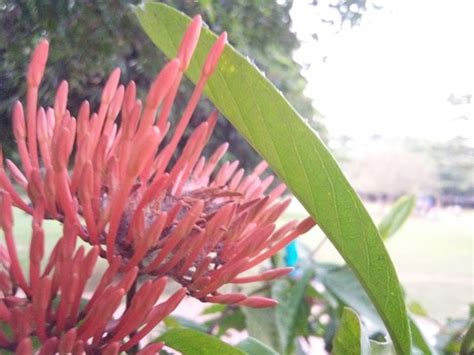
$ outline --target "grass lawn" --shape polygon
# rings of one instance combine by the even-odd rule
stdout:
[[[466,317],[468,310],[468,304],[474,301],[474,212],[470,211],[457,214],[441,211],[436,215],[429,217],[412,217],[401,230],[387,242],[387,247],[394,262],[400,278],[407,292],[409,301],[416,301],[422,304],[431,316],[441,321],[448,317],[453,316]],[[15,213],[15,234],[22,264],[26,266],[28,260],[31,219],[18,209]],[[45,221],[47,246],[46,244],[46,255],[48,255],[60,233],[60,227],[56,222]],[[316,255],[317,260],[324,261],[343,262],[329,241],[326,241]],[[301,238],[301,243],[312,249],[316,247],[324,237],[318,229],[313,230]],[[298,203],[294,201],[282,219],[302,218],[307,215],[305,211]],[[369,209],[377,222],[382,213],[375,206],[369,206]],[[100,271],[95,277],[100,277]],[[103,266],[98,269],[103,271]]]

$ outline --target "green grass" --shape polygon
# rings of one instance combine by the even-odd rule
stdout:
[[[409,302],[414,301],[421,303],[431,316],[443,322],[448,317],[466,317],[468,310],[468,304],[474,301],[474,263],[473,256],[474,211],[464,212],[457,215],[443,211],[432,218],[413,217],[405,224],[399,232],[388,240],[387,247],[396,267],[398,274],[407,293]],[[29,254],[29,245],[31,226],[31,219],[20,211],[15,210],[15,234],[21,262],[26,268]],[[46,237],[46,256],[50,252],[61,232],[60,224],[52,221],[45,221]],[[316,259],[320,261],[343,262],[330,242],[326,241],[316,255]],[[316,247],[324,237],[318,229],[314,229],[301,238],[301,243],[312,249]],[[294,202],[283,217],[281,221],[297,218],[304,218],[307,214],[299,204]],[[383,214],[372,207],[369,209],[377,222]],[[102,264],[94,278],[97,279],[104,268]]]

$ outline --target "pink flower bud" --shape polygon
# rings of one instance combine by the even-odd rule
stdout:
[[[121,69],[117,68],[112,71],[104,87],[101,100],[102,103],[109,104],[115,94],[120,78],[120,70]]]
[[[243,301],[238,304],[240,305],[252,308],[267,308],[276,306],[278,303],[278,301],[269,298],[257,296],[252,296],[247,298]]]
[[[197,45],[199,38],[202,25],[202,19],[200,15],[196,15],[193,19],[191,23],[189,24],[181,42],[180,47],[178,51],[178,58],[180,59],[181,65],[180,70],[184,72],[188,67],[195,49]]]
[[[227,33],[223,32],[218,39],[214,44],[209,53],[203,68],[203,75],[207,77],[211,76],[217,65],[221,55],[224,50],[227,40]]]
[[[35,49],[31,58],[30,64],[28,70],[27,79],[30,86],[38,87],[40,83],[44,73],[48,55],[49,48],[49,44],[47,40],[43,39],[38,44]]]

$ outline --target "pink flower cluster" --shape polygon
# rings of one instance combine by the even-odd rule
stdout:
[[[41,41],[33,54],[27,75],[28,87],[25,113],[19,101],[13,108],[13,128],[23,169],[6,159],[6,171],[0,156],[0,224],[5,236],[6,249],[0,249],[0,320],[12,328],[12,338],[0,331],[0,347],[27,354],[31,352],[33,335],[41,342],[41,353],[48,354],[56,352],[115,354],[130,349],[175,308],[186,294],[207,302],[242,305],[252,307],[267,307],[277,304],[271,299],[239,293],[221,293],[219,289],[226,283],[238,284],[272,279],[287,274],[292,268],[271,269],[255,276],[241,275],[273,255],[315,224],[310,218],[300,222],[292,221],[276,229],[275,222],[291,201],[279,199],[286,187],[281,185],[266,194],[274,177],[260,178],[267,166],[263,162],[247,177],[237,161],[218,164],[228,148],[224,143],[207,159],[201,155],[216,123],[218,113],[214,112],[188,138],[180,155],[176,157],[176,149],[195,110],[207,81],[215,69],[226,44],[226,33],[218,38],[209,53],[194,91],[173,132],[165,139],[170,129],[169,115],[181,81],[197,45],[202,24],[199,15],[193,19],[184,36],[176,58],[170,61],[156,77],[143,104],[136,96],[136,87],[133,81],[126,86],[120,85],[120,69],[113,70],[104,88],[98,112],[92,114],[88,101],[83,102],[76,119],[67,109],[68,84],[65,80],[59,86],[53,107],[38,107],[38,92],[48,56],[48,41]],[[12,228],[12,205],[33,216],[33,229],[30,247],[29,277],[24,275],[17,254]],[[63,233],[43,269],[45,237],[42,225],[44,218],[62,221]],[[82,295],[99,256],[107,259],[108,267],[86,305],[81,305]],[[182,287],[165,301],[157,303],[168,278],[176,280]],[[31,201],[26,203],[16,190],[10,177],[25,191]],[[142,353],[155,353],[163,344],[151,344]],[[120,311],[120,306],[133,287],[134,296],[129,297],[125,311]],[[92,247],[78,246],[78,236]]]

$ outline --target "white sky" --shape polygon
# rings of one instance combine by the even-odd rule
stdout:
[[[294,55],[301,64],[310,64],[304,74],[308,81],[307,95],[313,99],[315,107],[325,116],[324,122],[332,135],[345,134],[362,138],[376,133],[391,136],[411,136],[433,140],[444,139],[460,134],[472,138],[474,130],[474,96],[470,104],[452,105],[446,100],[451,93],[458,95],[474,94],[474,0],[431,1],[425,0],[413,0],[385,1],[382,10],[369,9],[359,27],[345,29],[336,33],[333,27],[318,21],[317,8],[309,5],[307,0],[295,0],[291,12],[296,33],[303,42],[302,46]],[[314,41],[309,37],[316,32],[320,40]],[[468,116],[471,120],[453,120],[460,116]]]

